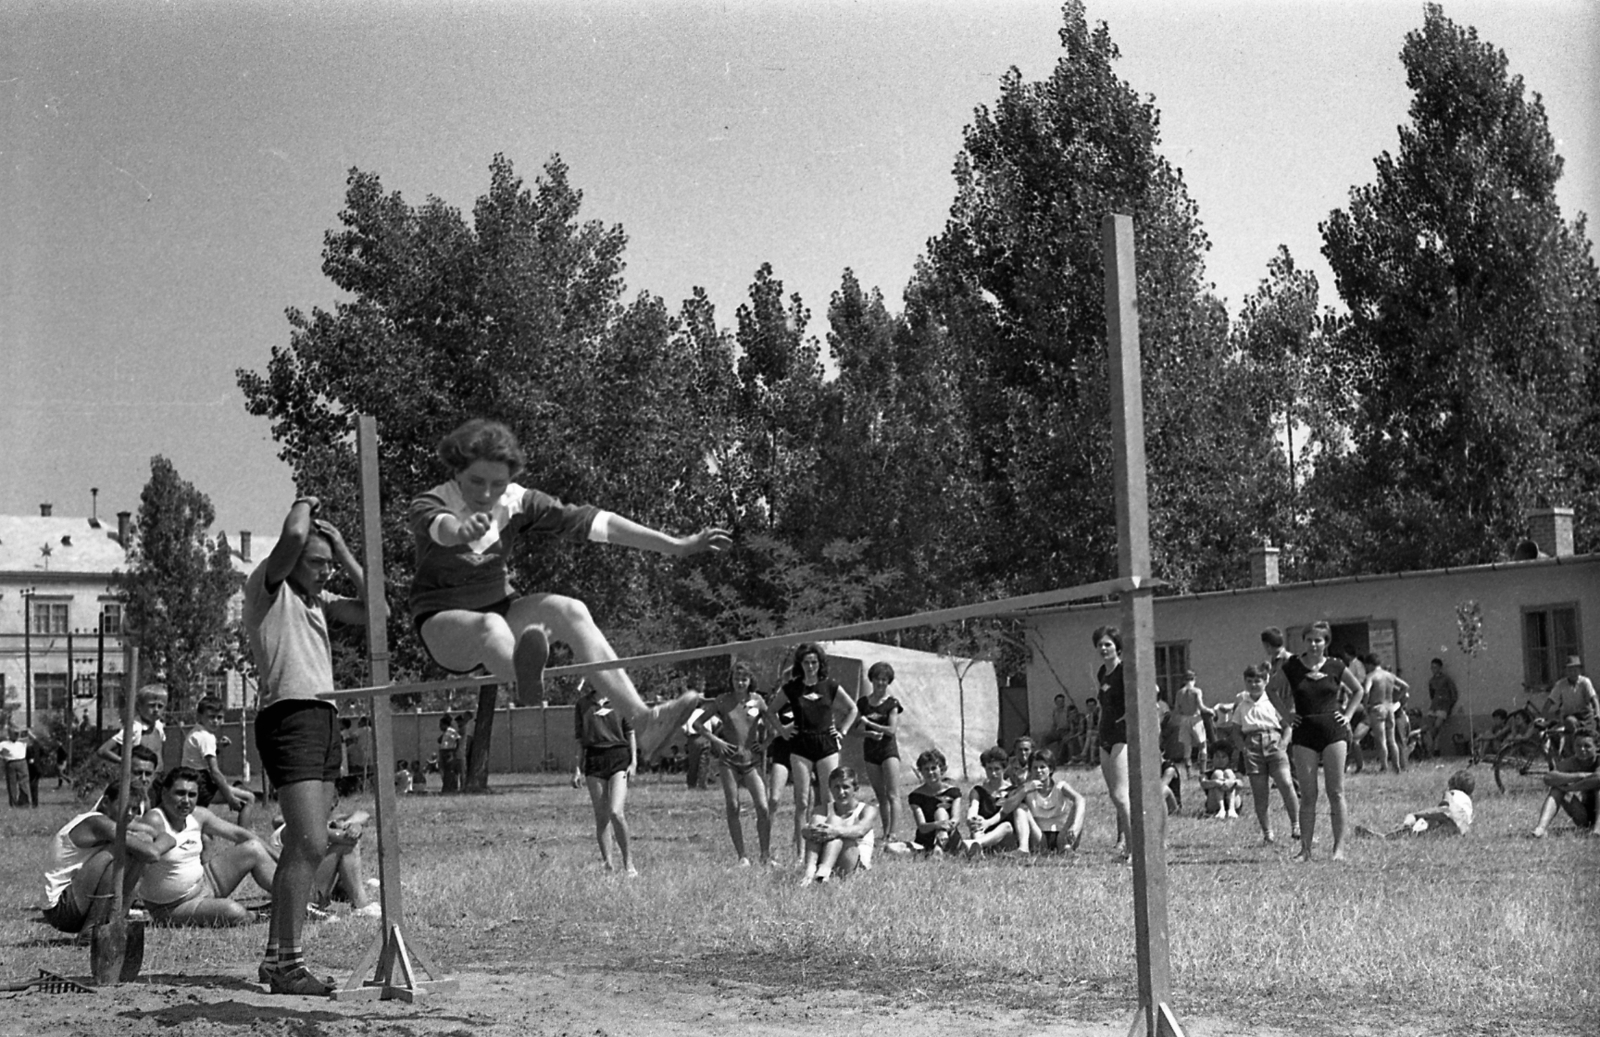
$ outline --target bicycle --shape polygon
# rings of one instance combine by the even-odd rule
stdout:
[[[1533,730],[1507,743],[1496,753],[1493,768],[1496,785],[1502,793],[1544,792],[1546,787],[1542,777],[1555,769],[1558,748],[1562,733],[1562,727],[1541,718],[1535,720]]]

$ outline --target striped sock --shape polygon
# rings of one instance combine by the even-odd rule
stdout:
[[[280,947],[278,957],[278,970],[283,973],[291,972],[296,968],[304,966],[305,961],[303,948],[298,946],[291,947]]]

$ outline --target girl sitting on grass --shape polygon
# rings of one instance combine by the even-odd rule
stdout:
[[[876,806],[857,800],[858,782],[854,768],[839,766],[829,776],[829,802],[826,814],[813,815],[803,832],[806,844],[801,885],[846,878],[858,868],[869,871],[871,867],[878,815]]]
[[[966,816],[970,838],[963,842],[962,847],[970,856],[1000,846],[1014,835],[1012,816],[1002,809],[1002,801],[1010,788],[1005,777],[1008,756],[1003,748],[997,745],[991,747],[979,757],[985,773],[984,781],[974,786],[969,794]]]
[[[1068,782],[1054,776],[1055,757],[1049,750],[1039,749],[1031,755],[1029,777],[1002,802],[1002,810],[1015,810],[1015,827],[1020,853],[1036,848],[1040,852],[1063,852],[1077,849],[1085,821],[1086,798]]]
[[[959,787],[946,780],[947,761],[939,749],[928,749],[917,758],[917,771],[924,781],[908,795],[914,827],[913,848],[930,853],[952,852],[961,848],[957,823],[958,804],[963,797]]]

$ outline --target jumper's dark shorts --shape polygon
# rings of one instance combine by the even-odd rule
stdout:
[[[286,699],[272,703],[259,713],[255,722],[255,736],[264,771],[274,786],[282,787],[301,781],[337,782],[340,774],[341,747],[337,711],[331,702],[309,699]]]
[[[840,752],[840,740],[839,735],[819,732],[801,732],[790,739],[791,755],[800,757],[814,763]]]
[[[1115,745],[1128,742],[1126,717],[1108,724],[1102,724],[1098,733],[1099,746],[1103,753],[1110,753]]]
[[[766,756],[771,765],[781,765],[788,769],[790,765],[790,758],[794,750],[792,740],[780,737],[772,741],[767,747]]]
[[[586,777],[601,779],[608,779],[613,775],[626,772],[632,760],[632,750],[629,745],[601,747],[585,747],[583,771]]]
[[[413,627],[418,639],[431,659],[447,672],[457,674],[471,673],[483,668],[477,665],[471,670],[458,670],[445,666],[432,653],[422,633],[422,627],[430,619],[444,611],[468,611],[486,614],[493,614],[505,617],[515,599],[509,595],[486,606],[470,609],[435,610],[421,613],[413,617]]]
[[[1350,732],[1340,713],[1302,715],[1293,730],[1292,744],[1310,749],[1319,753],[1331,746],[1348,740]]]

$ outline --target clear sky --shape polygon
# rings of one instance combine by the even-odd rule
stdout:
[[[286,307],[331,306],[337,295],[319,270],[322,233],[335,226],[349,167],[372,171],[415,204],[431,193],[466,211],[485,189],[490,157],[504,151],[528,181],[558,152],[585,196],[584,215],[626,228],[629,295],[649,291],[675,308],[695,285],[705,286],[726,327],[763,261],[820,316],[847,266],[897,307],[915,261],[947,216],[962,129],[1012,64],[1030,78],[1044,77],[1059,56],[1057,3],[981,2],[283,3],[16,2],[0,4],[0,514],[89,513],[91,487],[100,487],[100,515],[132,509],[158,452],[214,500],[220,529],[274,532],[294,491],[265,421],[245,414],[234,369],[264,369],[272,348],[287,345]],[[1422,24],[1422,3],[1089,2],[1090,19],[1107,21],[1122,54],[1120,74],[1161,109],[1165,153],[1182,169],[1211,240],[1208,275],[1235,312],[1280,242],[1320,274],[1325,304],[1335,301],[1316,226],[1396,143],[1410,98],[1398,56],[1405,32]],[[1566,168],[1559,195],[1568,218],[1600,207],[1600,5],[1586,0],[1445,4],[1446,13],[1507,52],[1512,70],[1543,96]]]

